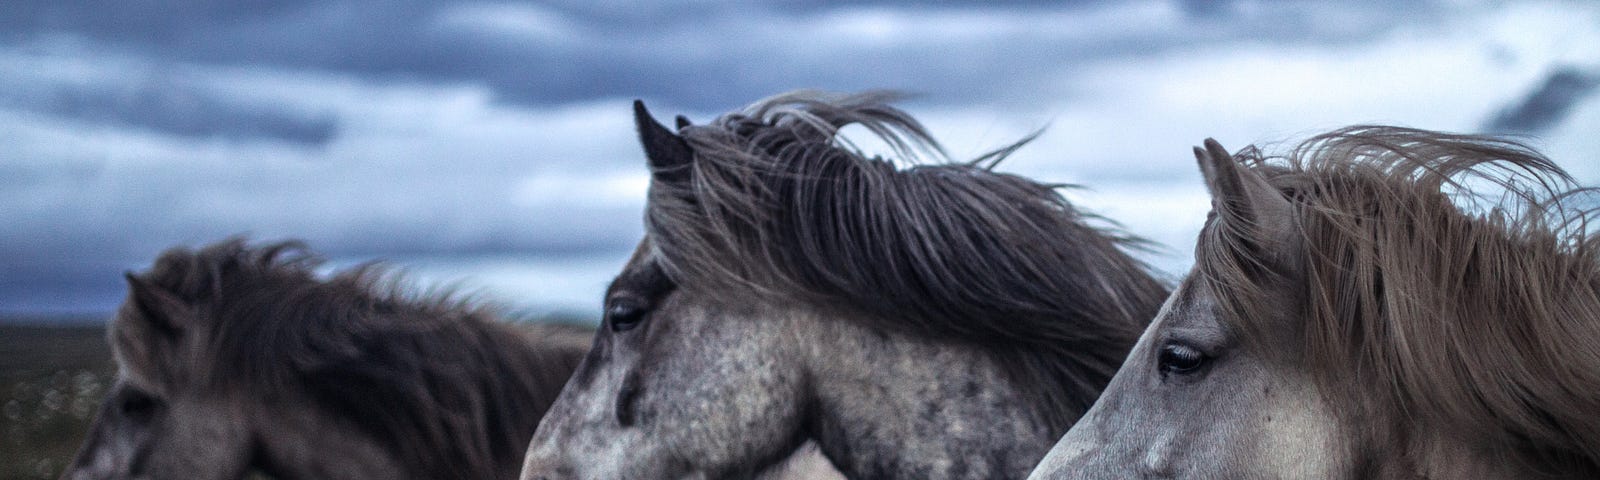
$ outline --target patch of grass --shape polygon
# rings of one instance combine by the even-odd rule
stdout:
[[[58,476],[76,451],[106,391],[114,379],[114,366],[102,326],[26,326],[0,324],[0,479],[52,479]]]
[[[102,324],[69,323],[39,324],[19,324],[0,317],[0,479],[56,479],[76,452],[104,396],[115,380],[115,367]],[[591,317],[554,315],[527,319],[531,323],[568,323],[593,326],[599,322]],[[271,478],[252,472],[248,480],[263,480]]]

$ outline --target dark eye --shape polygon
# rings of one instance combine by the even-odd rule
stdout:
[[[1208,359],[1204,353],[1192,347],[1178,343],[1170,343],[1161,347],[1158,360],[1160,371],[1165,374],[1185,375],[1194,373],[1204,367]]]
[[[606,311],[606,317],[612,331],[617,332],[630,330],[641,324],[648,312],[646,308],[638,302],[627,299],[619,299],[613,301]]]
[[[122,396],[118,408],[124,416],[135,418],[146,418],[153,414],[161,405],[160,400],[150,395],[144,393],[128,390]]]

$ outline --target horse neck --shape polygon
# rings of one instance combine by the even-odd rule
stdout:
[[[594,331],[582,327],[541,324],[510,324],[488,319],[484,325],[485,347],[494,351],[484,353],[497,359],[484,367],[491,368],[484,375],[508,390],[498,397],[500,403],[491,398],[481,399],[491,405],[484,425],[492,431],[482,433],[491,445],[492,465],[499,478],[516,478],[521,468],[527,440],[532,436],[538,424],[589,349]],[[502,435],[500,430],[509,431],[509,435]]]
[[[269,408],[264,410],[257,423],[261,426],[257,434],[257,454],[265,469],[275,478],[315,478],[339,480],[344,479],[391,478],[396,479],[411,478],[401,461],[372,439],[337,419],[326,418],[310,409],[290,406],[285,408]]]
[[[476,349],[473,355],[483,359],[482,363],[470,363],[471,374],[499,384],[500,392],[479,391],[476,399],[492,418],[476,419],[489,429],[469,436],[489,443],[491,457],[479,459],[464,450],[431,451],[432,457],[418,465],[415,458],[401,458],[405,453],[391,450],[385,444],[339,418],[329,418],[308,408],[282,408],[257,422],[262,426],[262,449],[278,478],[364,479],[369,478],[436,478],[466,475],[474,461],[482,462],[481,469],[491,469],[498,479],[517,478],[527,438],[531,437],[540,419],[587,350],[585,332],[575,328],[500,324],[486,320],[481,330],[473,328],[454,333],[479,337],[477,343],[443,344],[454,349]],[[288,404],[313,405],[317,402],[303,398]],[[438,415],[430,412],[409,412],[413,415]],[[423,382],[419,377],[407,381]],[[445,473],[437,468],[453,469]]]
[[[1467,478],[1490,480],[1540,479],[1593,479],[1597,472],[1584,468],[1521,460],[1516,452],[1509,451],[1504,447],[1485,446],[1482,438],[1474,438],[1452,433],[1430,432],[1417,435],[1405,447],[1405,454],[1397,455],[1393,452],[1368,452],[1377,458],[1380,472],[1372,477],[1388,479],[1444,479]]]
[[[992,356],[973,346],[949,341],[937,341],[869,328],[844,318],[816,318],[816,336],[803,342],[811,347],[809,357],[814,404],[807,429],[826,455],[848,478],[1024,478],[1055,441],[1044,415]]]

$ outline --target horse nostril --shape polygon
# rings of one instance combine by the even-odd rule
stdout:
[[[625,377],[617,395],[613,408],[615,417],[621,427],[631,427],[635,421],[635,404],[640,391],[638,377],[631,373]]]
[[[619,392],[614,406],[615,414],[619,424],[623,427],[628,427],[633,425],[634,421],[634,402],[638,392],[637,389],[631,386],[624,386]]]

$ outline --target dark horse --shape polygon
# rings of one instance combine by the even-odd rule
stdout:
[[[840,96],[801,91],[774,97],[700,127],[679,119],[677,132],[666,129],[636,103],[637,125],[652,174],[644,240],[607,292],[605,321],[592,350],[530,442],[523,479],[741,478],[763,469],[809,438],[849,478],[1022,478],[1095,399],[1167,292],[1166,288],[1125,252],[1129,239],[1094,227],[1050,185],[989,169],[1018,144],[975,161],[900,168],[890,161],[865,157],[837,133],[847,125],[861,126],[907,161],[943,152],[917,121],[887,103],[888,94]]]
[[[1552,162],[1525,146],[1499,139],[1387,127],[1355,127],[1317,136],[1285,158],[1265,158],[1252,148],[1235,157],[1212,140],[1196,152],[1213,196],[1213,214],[1200,235],[1193,272],[1169,301],[1093,409],[1066,435],[1033,475],[1040,479],[1211,478],[1493,479],[1600,478],[1600,237],[1588,227],[1597,212],[1592,191],[1578,187]]]
[[[182,479],[236,479],[253,469],[280,478],[353,479],[513,479],[529,436],[587,349],[592,333],[587,328],[556,326],[518,327],[500,323],[493,311],[444,295],[412,296],[379,268],[357,268],[323,280],[313,273],[318,261],[295,243],[284,243],[255,248],[235,239],[194,251],[176,248],[163,254],[148,273],[126,275],[131,293],[110,325],[108,334],[120,372],[76,460],[62,477],[67,480],[125,478]]]

